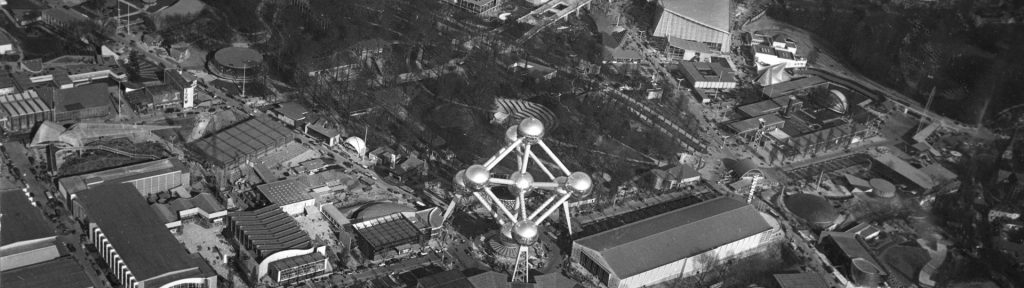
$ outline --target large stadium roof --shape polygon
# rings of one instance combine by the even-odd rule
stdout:
[[[298,222],[289,216],[276,205],[272,205],[251,211],[230,212],[227,217],[245,236],[252,245],[256,247],[258,254],[264,257],[283,250],[298,249],[306,249],[312,246],[312,242],[308,234],[300,229]]]
[[[95,187],[78,193],[78,200],[84,208],[89,220],[98,225],[133,275],[140,281],[144,281],[159,277],[168,273],[185,271],[189,269],[198,268],[187,252],[170,233],[164,223],[131,184],[108,184]]]
[[[5,229],[0,229],[0,245],[5,245],[17,242],[25,241],[54,236],[54,233],[50,224],[43,216],[40,210],[33,206],[27,196],[20,190],[9,190],[5,191],[0,191],[0,208],[3,214],[0,218],[0,224]]]
[[[579,245],[599,252],[617,277],[624,278],[639,274],[664,265],[702,253],[723,245],[769,230],[771,227],[758,212],[748,205],[736,199],[720,197],[675,210],[580,239],[576,241]]]
[[[356,234],[360,235],[375,250],[387,249],[418,238],[420,234],[419,230],[403,214],[391,214],[391,215],[353,224]]]
[[[190,145],[198,152],[219,166],[225,166],[233,164],[245,158],[254,156],[283,145],[289,141],[291,133],[284,125],[274,121],[268,117],[259,116],[221,131],[211,136],[199,140]]]

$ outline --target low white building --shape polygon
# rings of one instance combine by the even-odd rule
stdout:
[[[804,68],[807,64],[807,59],[796,55],[795,53],[785,50],[777,49],[771,46],[759,45],[752,45],[751,48],[758,71],[761,71],[775,65],[783,64],[787,68]]]
[[[797,42],[784,33],[780,33],[773,36],[769,36],[758,33],[753,33],[751,40],[751,52],[754,58],[758,71],[761,71],[772,66],[783,64],[785,68],[801,68],[806,67],[807,59],[797,55]]]
[[[764,217],[750,205],[735,199],[723,197],[705,201],[581,238],[573,242],[572,259],[608,287],[641,287],[696,274],[707,270],[714,265],[733,259],[739,259],[758,251],[777,238],[779,231],[766,221]]]

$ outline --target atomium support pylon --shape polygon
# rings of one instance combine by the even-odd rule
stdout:
[[[448,219],[461,198],[471,194],[487,210],[494,214],[494,218],[502,228],[501,234],[506,235],[509,244],[516,245],[515,260],[512,277],[512,282],[527,282],[529,278],[529,247],[537,243],[540,235],[540,224],[554,212],[562,207],[567,227],[571,233],[568,201],[572,196],[583,197],[589,194],[593,184],[591,178],[584,172],[571,172],[543,141],[544,124],[534,118],[526,118],[517,126],[511,127],[506,135],[510,142],[483,164],[473,165],[464,170],[458,171],[453,180],[454,184],[455,197],[446,209],[443,219]],[[518,170],[512,173],[506,178],[493,177],[491,170],[514,151]],[[562,176],[556,176],[533,151],[533,146],[539,146],[550,162],[554,162]],[[547,197],[543,203],[531,210],[527,206],[526,197],[536,193]],[[547,182],[537,181],[527,170],[532,161],[548,178]],[[511,192],[513,200],[501,200],[494,192],[496,188],[506,189]]]

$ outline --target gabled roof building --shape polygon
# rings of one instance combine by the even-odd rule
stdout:
[[[729,52],[731,43],[729,1],[713,0],[660,0],[661,7],[654,31],[651,35],[659,37],[674,37],[684,40],[689,40],[705,44],[710,51]]]
[[[73,201],[75,217],[87,225],[88,242],[96,247],[110,270],[123,286],[140,288],[163,287],[186,284],[190,287],[216,287],[217,275],[205,261],[196,255],[189,254],[168,231],[158,216],[147,204],[146,200],[130,184],[110,184],[90,188],[77,194]]]
[[[732,198],[720,197],[677,209],[576,240],[573,244],[572,259],[608,287],[640,287],[701,272],[708,268],[707,261],[722,261],[746,256],[773,241],[778,230],[772,227],[759,212],[751,206]]]

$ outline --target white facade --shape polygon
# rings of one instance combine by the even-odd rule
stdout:
[[[754,56],[758,71],[761,71],[775,65],[784,64],[784,68],[804,68],[807,64],[806,58],[798,57],[794,57],[791,59],[780,57],[775,53],[767,53],[755,52]]]
[[[305,255],[313,253],[317,253],[326,256],[326,246],[320,246],[307,249],[295,249],[279,251],[264,258],[263,261],[258,264],[257,271],[257,280],[267,275],[269,268],[269,264],[283,259]]]
[[[293,203],[280,206],[281,209],[290,216],[300,215],[305,213],[305,207],[314,206],[315,204],[315,199],[309,199]]]
[[[183,103],[182,104],[182,109],[189,109],[194,107],[195,91],[197,84],[198,84],[196,80],[194,80],[189,83],[190,85],[183,88],[182,99]]]
[[[580,253],[585,253],[609,273],[608,287],[628,288],[645,286],[683,277],[691,276],[704,271],[711,266],[705,263],[721,263],[729,259],[744,257],[762,248],[774,238],[769,236],[779,231],[772,229],[733,242],[703,253],[675,261],[627,278],[621,279],[609,269],[608,265],[598,252],[573,243],[573,259],[579,262]]]
[[[6,44],[4,44],[0,45],[0,54],[7,54],[13,52],[13,45],[10,43]]]

